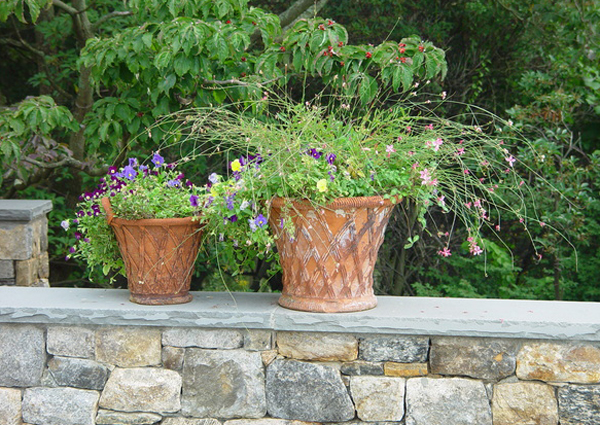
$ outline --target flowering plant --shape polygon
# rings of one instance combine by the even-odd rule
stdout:
[[[419,220],[425,225],[425,214],[433,207],[452,214],[466,226],[469,253],[480,256],[485,250],[481,233],[483,226],[499,233],[503,213],[515,214],[522,222],[527,213],[525,205],[526,187],[524,179],[517,173],[510,139],[493,135],[494,128],[485,128],[437,118],[430,114],[410,115],[409,110],[401,106],[372,109],[362,115],[355,114],[347,104],[333,102],[326,107],[313,104],[295,104],[266,98],[260,106],[255,104],[241,112],[219,109],[202,110],[196,115],[185,113],[186,124],[192,124],[192,136],[226,150],[229,155],[229,178],[213,177],[215,186],[209,210],[224,224],[219,230],[220,240],[226,239],[232,231],[234,243],[256,240],[257,231],[268,234],[268,226],[258,226],[269,213],[269,201],[274,197],[305,201],[324,206],[336,198],[380,195],[393,201],[403,200],[419,207]],[[452,253],[448,245],[440,248],[438,254],[447,257]],[[259,116],[248,113],[261,108],[268,113]],[[291,222],[285,219],[279,225],[290,230]],[[241,220],[239,214],[242,210],[251,215]],[[258,239],[269,243],[273,240],[262,235]],[[252,209],[246,210],[244,206],[252,205]]]
[[[102,178],[97,188],[80,196],[80,202],[77,207],[76,218],[64,221],[60,224],[67,231],[72,223],[76,226],[74,235],[76,240],[75,245],[69,248],[67,259],[74,257],[85,260],[91,269],[100,267],[104,275],[115,272],[125,275],[124,266],[114,234],[106,219],[106,214],[101,205],[101,199],[108,196],[115,217],[130,220],[157,218],[180,218],[198,215],[205,196],[204,190],[195,186],[176,170],[175,164],[166,164],[164,158],[157,152],[152,156],[151,165],[139,164],[137,158],[130,158],[127,165],[119,169],[110,166],[107,176]]]

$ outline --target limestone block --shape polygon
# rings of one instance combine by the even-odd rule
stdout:
[[[211,329],[189,328],[172,328],[163,331],[162,343],[164,346],[187,347],[195,347],[213,349],[234,349],[243,347],[243,337],[240,331],[227,329]]]
[[[39,385],[41,379],[46,358],[44,335],[43,330],[31,325],[0,325],[0,386],[11,387],[26,387]]]
[[[597,425],[600,421],[600,385],[568,385],[558,389],[558,405],[560,421],[560,425]]]
[[[483,382],[461,378],[437,378],[422,377],[420,378],[408,378],[406,388],[406,425],[484,425],[492,425],[492,418],[490,405]]]
[[[445,338],[433,338],[430,351],[431,374],[452,375],[461,375],[484,380],[499,380],[511,375],[515,372],[516,362],[516,355],[520,344],[513,340],[508,340],[485,338],[449,337]]]
[[[272,350],[274,346],[273,341],[274,337],[274,333],[269,330],[259,330],[251,329],[245,331],[243,335],[243,346],[245,350],[250,351],[261,351]]]
[[[404,363],[421,363],[427,361],[429,346],[429,338],[425,337],[401,336],[368,336],[360,339],[359,348],[359,359],[369,361],[390,361]]]
[[[49,354],[67,357],[94,358],[95,354],[95,331],[87,328],[75,326],[52,326],[47,329],[47,350]]]
[[[102,390],[104,387],[110,372],[107,367],[93,360],[55,356],[48,361],[48,371],[54,379],[54,382],[59,386],[65,386],[85,389],[98,390]]]
[[[262,361],[264,366],[267,366],[271,364],[273,360],[274,360],[278,357],[278,353],[277,350],[269,350],[265,351],[261,351],[260,353]]]
[[[16,389],[8,388],[0,388],[0,425],[21,425],[21,391]]]
[[[600,383],[600,348],[590,344],[580,343],[554,343],[542,342],[524,344],[518,354],[516,374],[521,380],[538,380],[548,382],[563,382],[589,384]]]
[[[15,261],[15,280],[17,286],[33,286],[34,283],[38,281],[39,277],[40,277],[38,273],[39,259],[37,257],[26,260]]]
[[[184,418],[182,417],[170,417],[164,419],[161,425],[221,425],[221,422],[216,419],[209,418],[209,419]]]
[[[241,350],[208,350],[196,348],[187,348],[185,354],[183,372],[182,411],[184,415],[200,418],[216,417],[221,418],[262,418],[266,412],[266,405],[263,367],[260,353]]]
[[[528,425],[532,424],[541,425],[558,425],[558,406],[553,387],[545,384],[529,382],[518,382],[516,383],[504,383],[495,385],[493,390],[492,409],[494,421],[494,425]]]
[[[356,375],[384,375],[384,368],[382,363],[361,361],[360,359],[356,361],[348,362],[343,363],[340,369],[342,374],[347,375],[355,376]]]
[[[162,348],[162,363],[164,368],[177,371],[181,371],[183,366],[183,362],[185,350],[184,348],[176,347],[171,347],[167,346]]]
[[[356,407],[356,411],[359,419],[363,421],[401,421],[404,415],[404,404],[405,380],[402,378],[367,376],[352,376],[350,382],[350,389],[352,397]]]
[[[266,385],[268,414],[273,417],[313,422],[343,422],[354,418],[354,407],[339,372],[329,367],[300,361],[277,359],[267,369]]]
[[[100,399],[100,407],[106,409],[127,412],[137,412],[170,413],[179,411],[181,407],[180,398],[182,379],[180,375],[175,371],[157,368],[116,368],[111,373]]]
[[[154,413],[126,413],[100,409],[98,412],[96,419],[96,425],[150,425],[158,423],[162,418],[162,416]]]
[[[108,327],[97,330],[96,335],[96,360],[122,367],[130,367],[159,365],[161,362],[161,333],[159,329],[145,328]]]
[[[358,341],[354,336],[346,334],[318,333],[292,332],[278,332],[277,337],[277,344],[279,353],[283,356],[290,358],[301,360],[342,361],[351,361],[356,359],[358,354]]]
[[[26,389],[23,396],[22,415],[24,421],[32,424],[55,425],[95,425],[95,419],[98,407],[99,394],[95,391],[67,388],[46,388],[38,387]]]
[[[420,376],[424,376],[428,375],[428,363],[405,363],[389,362],[385,362],[384,367],[384,373],[386,376],[409,377]]]

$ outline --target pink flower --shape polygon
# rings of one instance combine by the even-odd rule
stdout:
[[[420,172],[420,177],[422,180],[422,185],[429,184],[431,181],[431,176],[429,171],[427,168]]]
[[[411,168],[414,170],[417,168],[418,168],[419,164],[418,162],[415,162],[412,166]]]
[[[546,225],[546,223],[542,221],[539,222],[539,223],[541,227],[545,227]]]
[[[447,257],[451,256],[451,251],[446,247],[439,251],[438,250],[438,255],[445,257]]]
[[[471,208],[472,204],[471,202],[467,202],[466,204],[465,202],[465,206],[469,209]]]
[[[464,154],[465,153],[465,149],[461,147],[457,149],[456,155],[460,156]]]
[[[505,160],[509,163],[512,168],[513,166],[516,161],[516,157],[515,159],[511,154],[510,156],[505,158]]]
[[[411,126],[407,126],[406,129],[406,130],[409,134],[412,130],[412,127]]]
[[[433,124],[430,124],[426,126],[426,129],[431,130],[433,130]]]
[[[408,151],[407,154],[408,156],[412,156],[416,153],[413,151]]]
[[[469,175],[470,173],[471,172],[467,169],[464,169],[463,172],[465,175]]]
[[[500,225],[499,224],[495,226],[495,230],[498,231],[502,230],[501,229]]]
[[[483,253],[483,251],[473,239],[474,238],[467,238],[472,240],[468,241],[470,242],[469,250],[471,254],[475,256],[479,255]]]
[[[522,223],[524,223],[524,218],[520,217],[522,218],[519,218],[519,222]]]
[[[396,152],[395,148],[394,148],[393,144],[386,146],[387,157],[389,158],[391,154],[392,153]]]
[[[445,206],[445,196],[443,195],[439,197],[438,196],[437,200],[439,204],[443,207]]]
[[[443,143],[443,141],[440,137],[433,142],[432,143],[434,147],[433,149],[437,152]]]
[[[481,206],[481,200],[479,199],[477,199],[474,203],[473,205],[476,207],[480,208]]]

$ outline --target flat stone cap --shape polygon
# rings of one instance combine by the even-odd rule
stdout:
[[[52,210],[52,202],[49,200],[0,200],[0,221],[30,221],[43,215]]]
[[[290,310],[277,306],[278,293],[258,293],[194,292],[194,300],[188,304],[160,306],[143,306],[129,302],[129,291],[120,289],[0,287],[0,323],[34,323],[68,325],[159,326],[252,329],[283,331],[302,331],[365,334],[396,334],[426,336],[453,336],[553,340],[571,340],[600,342],[600,304],[591,302],[568,302],[513,300],[430,298],[379,296],[379,306],[371,310],[353,313],[308,313]]]

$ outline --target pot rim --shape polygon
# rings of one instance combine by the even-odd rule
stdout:
[[[323,205],[305,199],[301,200],[283,197],[274,197],[271,201],[271,206],[277,208],[281,208],[291,203],[296,208],[305,209],[318,207],[330,209],[338,209],[362,207],[377,207],[394,205],[400,202],[402,198],[398,196],[395,197],[396,201],[395,203],[389,198],[385,198],[382,196],[377,195],[375,196],[337,198],[327,204]]]

